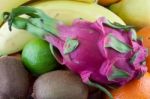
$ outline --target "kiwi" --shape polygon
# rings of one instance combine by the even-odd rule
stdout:
[[[0,99],[9,99],[7,96],[1,93],[0,94]]]
[[[87,86],[83,84],[80,78],[76,75],[69,71],[62,70],[58,70],[56,71],[50,72],[43,75],[38,78],[35,82],[33,88],[33,95],[34,99],[87,99],[88,95],[88,90]]]
[[[16,59],[16,58],[8,56],[4,56],[6,57],[0,57],[0,99],[26,99],[27,94],[28,92],[29,82],[28,73],[25,69],[21,61]]]

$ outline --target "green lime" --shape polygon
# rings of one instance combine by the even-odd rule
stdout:
[[[56,69],[57,65],[57,63],[51,52],[49,47],[49,43],[43,40],[39,39],[35,39],[33,40],[25,45],[25,46],[22,52],[22,60],[24,64],[29,71],[35,75],[40,75],[42,74],[53,70]]]

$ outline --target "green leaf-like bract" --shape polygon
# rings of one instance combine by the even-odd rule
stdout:
[[[108,34],[108,40],[109,40],[106,45],[105,47],[112,48],[117,51],[121,53],[126,53],[130,51],[131,50],[133,49],[130,47],[130,46],[119,40],[114,36],[110,34],[109,36]]]
[[[132,40],[136,41],[137,39],[136,31],[134,29],[130,29]]]
[[[97,88],[109,96],[109,99],[113,99],[113,97],[109,91],[104,87],[99,84],[95,83],[91,81],[88,81],[88,85],[92,86]]]
[[[126,72],[120,69],[116,68],[116,66],[113,66],[112,68],[112,72],[110,76],[108,78],[110,81],[113,80],[121,78],[125,78],[129,77],[129,74]]]
[[[59,22],[56,20],[48,16],[42,11],[39,9],[34,8],[29,6],[20,6],[20,7],[13,9],[11,13],[8,14],[8,12],[6,13],[4,13],[4,17],[8,19],[5,20],[8,20],[9,27],[10,31],[13,24],[16,28],[27,30],[27,31],[32,33],[40,37],[41,38],[43,38],[46,34],[51,33],[51,34],[56,36],[58,35],[58,31],[57,26]],[[19,15],[27,15],[23,17],[22,17]]]
[[[129,30],[134,27],[132,26],[122,25],[122,24],[115,22],[113,23],[109,21],[106,21],[105,23],[106,25],[116,29],[123,29],[128,31]]]
[[[75,50],[76,48],[79,44],[78,40],[70,39],[72,38],[67,38],[67,39],[64,45],[64,54],[67,54]]]
[[[131,57],[130,62],[132,65],[138,56],[140,54],[138,53],[140,52],[137,52]]]

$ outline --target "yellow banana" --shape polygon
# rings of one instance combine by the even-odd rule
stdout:
[[[94,3],[98,0],[75,0],[73,1],[78,1],[90,3]]]
[[[23,4],[31,0],[8,0],[10,1],[6,0],[0,0],[0,24],[1,24],[3,19],[2,14],[4,12],[12,10],[11,9]]]
[[[119,17],[109,10],[97,4],[93,3],[89,4],[90,3],[85,3],[73,1],[71,0],[72,1],[64,0],[66,1],[60,0],[47,0],[49,1],[42,2],[40,1],[29,5],[43,10],[44,11],[50,16],[59,20],[63,21],[68,24],[71,24],[74,19],[81,18],[91,21],[94,21],[100,17],[104,16],[105,17],[111,21],[114,22],[114,21],[118,22],[122,24],[124,24],[124,23]]]
[[[67,0],[70,1],[76,1],[89,3],[94,3],[98,1],[96,0]],[[66,1],[64,0],[54,0],[57,1]],[[39,0],[41,1],[47,1],[45,0]],[[51,0],[46,0],[49,1],[53,1]],[[37,1],[38,1],[38,0],[34,0]]]
[[[46,12],[46,13],[52,17],[53,17],[66,23],[67,24],[71,24],[74,19],[81,18],[91,21],[95,21],[98,18],[102,16],[104,16],[110,20],[110,21],[114,22],[115,21],[124,24],[124,22],[117,16],[116,15],[105,8],[98,5],[94,3],[85,3],[73,1],[59,1],[55,0],[57,1],[42,1],[31,4],[29,5],[40,9],[41,9]],[[34,38],[31,34],[25,33],[27,31],[15,30],[17,29],[12,29],[12,32],[9,32],[7,24],[4,24],[0,30],[0,53],[1,55],[13,53],[19,51],[23,48],[24,44],[25,44],[30,40]]]
[[[19,30],[18,29],[12,28],[12,29],[11,33],[8,28],[8,24],[6,22],[0,29],[0,56],[10,54],[21,50],[27,42],[34,38],[31,34],[26,33],[26,31],[22,30],[17,31]]]

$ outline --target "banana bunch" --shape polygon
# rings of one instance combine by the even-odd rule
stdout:
[[[100,17],[104,16],[105,17],[109,19],[110,21],[115,22],[113,21],[118,22],[122,24],[124,24],[124,22],[117,16],[116,15],[105,8],[101,6],[96,4],[93,0],[47,0],[41,1],[37,0],[39,1],[29,4],[29,5],[43,10],[44,11],[50,16],[57,19],[62,21],[66,23],[67,24],[71,24],[74,19],[81,18],[85,19],[89,21],[94,21]],[[0,29],[0,56],[14,53],[19,51],[22,50],[22,49],[27,42],[34,38],[35,37],[25,31],[21,30],[17,30],[13,28],[11,32],[10,30],[9,32],[7,23],[4,23]],[[94,2],[92,3],[76,2],[78,1],[89,1]],[[13,0],[10,2],[21,1],[19,0]],[[20,0],[22,1],[29,1],[27,0]],[[2,10],[5,11],[9,11],[7,10]],[[23,3],[25,2],[21,2]],[[14,8],[13,6],[12,8]]]
[[[11,9],[26,3],[30,2],[30,3],[38,1],[47,1],[45,0],[10,0],[9,2],[6,0],[0,0],[0,24],[2,24],[3,20],[3,18],[2,13],[8,11],[12,10]],[[76,1],[90,3],[94,3],[98,1],[96,0],[67,0],[70,1]],[[53,1],[51,0],[46,0],[49,1]],[[57,1],[61,1],[59,0],[54,0]]]

